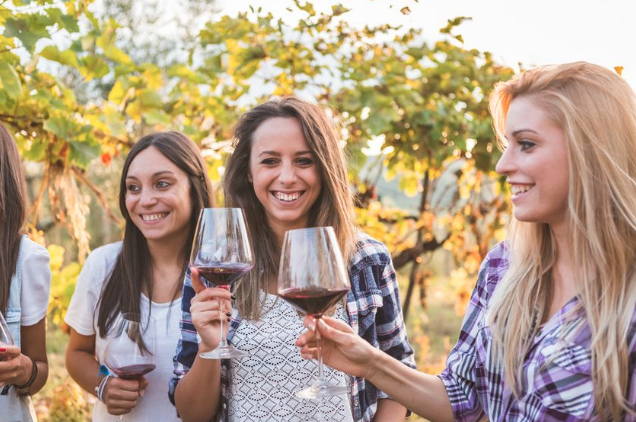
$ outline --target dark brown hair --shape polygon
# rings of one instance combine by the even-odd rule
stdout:
[[[25,220],[26,208],[26,193],[24,176],[22,172],[21,162],[15,141],[6,128],[0,124],[0,193],[2,197],[0,201],[0,311],[5,312],[8,300],[12,275],[15,273],[18,258],[21,235]]]
[[[130,165],[138,154],[151,146],[156,148],[167,158],[188,175],[190,186],[190,196],[192,203],[192,212],[188,229],[188,240],[193,238],[200,209],[213,205],[212,189],[205,163],[196,144],[183,134],[176,132],[159,132],[142,137],[132,148],[124,164],[120,185],[119,202],[120,210],[126,222],[122,248],[111,274],[106,282],[98,303],[98,325],[100,336],[105,338],[119,311],[123,312],[140,313],[141,292],[145,289],[148,293],[149,299],[152,300],[151,259],[146,239],[138,228],[132,221],[126,207],[126,179]],[[175,245],[175,251],[181,254],[183,261],[183,273],[185,273],[191,249],[191,243],[187,242],[183,245]],[[175,289],[174,298],[181,290],[181,284]]]
[[[236,286],[237,308],[243,317],[255,319],[260,317],[259,290],[266,290],[268,281],[277,275],[280,256],[280,248],[277,239],[269,225],[263,206],[258,199],[248,178],[253,134],[266,121],[272,118],[294,118],[300,123],[306,141],[316,160],[322,184],[322,190],[311,210],[308,221],[308,227],[333,226],[346,263],[355,244],[355,225],[353,200],[348,181],[345,156],[340,144],[340,137],[336,125],[323,108],[294,97],[287,97],[266,102],[242,115],[234,131],[235,149],[227,164],[224,181],[225,200],[228,207],[242,207],[246,215],[253,244],[256,261],[255,269],[240,283]]]

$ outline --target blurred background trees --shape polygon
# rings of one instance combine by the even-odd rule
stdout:
[[[224,160],[231,152],[231,131],[240,113],[273,96],[296,95],[334,109],[333,117],[342,127],[343,146],[349,156],[350,182],[357,201],[357,217],[362,228],[389,246],[400,274],[405,316],[420,315],[409,327],[411,337],[421,353],[427,353],[427,336],[421,336],[422,310],[430,303],[429,282],[443,272],[445,282],[438,290],[462,315],[479,264],[506,224],[501,178],[492,173],[498,154],[486,100],[495,82],[511,77],[514,71],[495,62],[489,52],[465,49],[460,31],[464,16],[450,20],[431,43],[421,29],[408,29],[395,25],[358,28],[348,24],[346,7],[336,4],[328,13],[317,12],[311,2],[289,1],[289,12],[298,18],[284,20],[255,6],[237,16],[220,16],[214,1],[194,0],[175,2],[108,0],[95,4],[90,0],[17,0],[0,2],[0,120],[14,134],[25,163],[31,200],[27,228],[32,237],[48,246],[52,256],[53,283],[50,315],[54,326],[63,327],[62,318],[82,264],[90,249],[121,238],[122,221],[116,202],[122,160],[135,140],[146,133],[169,129],[182,131],[200,145],[221,204],[223,200],[220,188]]]

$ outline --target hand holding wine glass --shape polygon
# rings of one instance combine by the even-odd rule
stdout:
[[[120,415],[118,421],[123,420],[123,414],[129,413],[143,394],[147,383],[143,376],[156,368],[155,355],[155,339],[154,320],[150,318],[144,321],[140,314],[124,313],[118,316],[113,324],[112,330],[109,334],[104,356],[104,362],[111,372],[117,377],[109,380],[106,389],[105,400],[109,413]]]
[[[0,313],[0,347],[6,350],[0,354],[0,363],[10,359],[12,355],[12,351],[14,343],[13,339],[8,326],[1,312]],[[3,376],[2,371],[0,371],[0,389],[7,383],[2,380]]]
[[[284,238],[279,271],[278,286],[278,294],[293,306],[311,316],[316,324],[325,312],[346,295],[350,287],[341,252],[333,228],[329,227],[319,227],[287,231]],[[310,387],[297,393],[300,398],[318,398],[349,393],[348,387],[342,385],[336,386],[328,384],[324,378],[322,362],[322,357],[320,353],[320,333],[316,330],[315,335],[317,346],[318,367],[319,372],[317,381]]]
[[[190,265],[198,274],[207,287],[221,287],[229,290],[230,284],[235,282],[248,273],[254,267],[254,259],[245,219],[242,210],[238,208],[204,208],[200,214],[191,254]],[[210,315],[215,315],[220,322],[221,341],[216,349],[199,355],[204,358],[215,359],[237,358],[248,354],[236,349],[227,343],[224,333],[223,325],[230,310],[225,307],[225,300],[216,300],[217,303],[208,303]],[[203,292],[208,296],[214,296],[214,292]],[[197,303],[202,302],[198,297]]]

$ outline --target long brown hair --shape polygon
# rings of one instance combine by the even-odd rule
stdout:
[[[105,338],[119,310],[139,314],[141,294],[144,289],[148,292],[149,299],[152,300],[151,258],[146,239],[136,225],[133,223],[126,207],[126,179],[130,165],[138,154],[151,146],[156,148],[168,159],[187,174],[190,182],[190,196],[192,203],[192,212],[188,228],[188,240],[193,238],[200,209],[213,205],[212,189],[205,163],[196,144],[183,134],[171,131],[155,133],[142,137],[132,148],[124,164],[120,185],[119,200],[120,210],[126,222],[122,248],[111,274],[106,282],[98,303],[98,324],[100,336]],[[182,274],[185,273],[191,249],[191,243],[186,241],[184,245],[175,245],[175,252],[182,256],[183,264]],[[179,284],[174,293],[175,299],[183,287]]]
[[[16,269],[22,230],[25,222],[26,206],[26,195],[25,182],[20,158],[15,141],[6,128],[0,123],[0,193],[2,197],[0,201],[0,311],[5,312],[9,295],[11,279]]]
[[[530,98],[547,112],[564,133],[568,150],[569,176],[568,210],[569,218],[569,244],[572,251],[575,286],[591,332],[592,377],[596,407],[602,419],[621,420],[623,412],[631,411],[626,394],[631,373],[629,366],[628,336],[636,305],[636,96],[626,81],[617,74],[600,66],[582,62],[542,67],[524,72],[512,80],[497,85],[490,99],[490,107],[498,137],[504,137],[507,112],[513,100],[520,97]],[[506,381],[518,395],[522,374],[522,362],[532,339],[537,335],[539,324],[533,324],[536,306],[540,322],[549,314],[551,295],[551,276],[557,256],[556,242],[548,224],[522,222],[513,218],[509,236],[511,248],[510,267],[492,298],[490,320],[495,346],[503,358]],[[582,321],[569,321],[574,325]]]
[[[227,164],[224,182],[226,206],[243,208],[247,218],[257,264],[247,277],[236,286],[237,308],[242,316],[252,319],[258,319],[261,314],[259,292],[266,289],[270,279],[277,276],[280,257],[280,246],[274,233],[268,223],[264,209],[256,196],[254,189],[248,178],[252,145],[252,136],[259,126],[269,119],[279,117],[296,119],[301,125],[306,142],[315,156],[322,183],[322,190],[311,210],[308,221],[309,227],[333,226],[346,263],[355,244],[355,226],[353,201],[351,192],[349,188],[345,157],[342,149],[338,130],[323,108],[309,103],[295,97],[287,97],[266,102],[242,115],[234,131],[235,149]]]

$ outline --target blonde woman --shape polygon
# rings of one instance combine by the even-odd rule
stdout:
[[[492,421],[636,421],[636,411],[636,188],[636,98],[634,92],[618,74],[596,65],[581,62],[533,69],[497,86],[489,101],[496,131],[505,149],[496,170],[506,176],[511,188],[514,216],[508,240],[496,246],[483,262],[457,345],[453,348],[442,375],[434,376],[411,370],[366,346],[345,325],[327,318],[319,326],[325,363],[355,375],[365,377],[396,400],[433,421],[475,421],[486,418]],[[305,358],[316,356],[311,329],[297,341]]]

